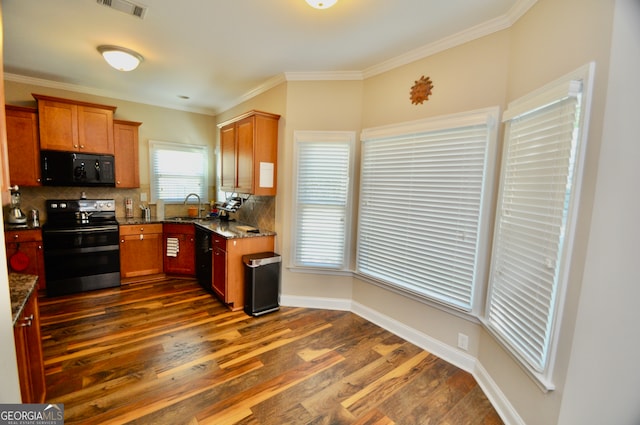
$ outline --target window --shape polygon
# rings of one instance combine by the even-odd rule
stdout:
[[[296,172],[294,190],[294,223],[293,265],[299,267],[310,267],[340,270],[347,268],[347,237],[349,232],[351,187],[351,152],[355,137],[354,132],[326,132],[296,131],[294,135],[295,143]]]
[[[357,265],[358,274],[423,299],[432,300],[469,313],[475,307],[474,291],[477,283],[482,283],[484,265],[488,260],[482,256],[488,245],[487,229],[496,147],[497,108],[478,111],[363,131]]]
[[[169,203],[183,202],[188,193],[197,193],[203,201],[208,200],[207,189],[207,148],[203,146],[198,146],[164,142],[149,141],[150,157],[150,170],[151,202],[155,203],[159,199]]]
[[[502,117],[506,121],[504,153],[496,218],[486,321],[490,330],[549,389],[553,388],[549,380],[549,368],[554,342],[554,325],[562,301],[573,232],[573,219],[577,212],[577,200],[585,138],[583,129],[585,106],[584,90],[587,69],[579,72],[580,76],[562,79],[523,99],[514,101]]]

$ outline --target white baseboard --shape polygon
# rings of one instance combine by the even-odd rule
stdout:
[[[327,309],[332,310],[350,311],[387,330],[465,371],[472,374],[506,425],[527,425],[517,413],[506,397],[486,370],[477,359],[469,354],[442,342],[405,324],[378,312],[366,306],[348,299],[307,297],[280,295],[280,304],[284,306]]]
[[[353,302],[349,299],[334,298],[312,297],[308,297],[289,295],[280,295],[280,305],[284,306],[297,307],[313,308],[346,311],[352,311],[351,306]]]

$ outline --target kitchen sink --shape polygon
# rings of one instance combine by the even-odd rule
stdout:
[[[215,218],[216,217],[201,217],[201,218],[189,216],[174,216],[172,217],[168,217],[164,219],[167,221],[186,221],[190,222],[202,220],[211,220]]]

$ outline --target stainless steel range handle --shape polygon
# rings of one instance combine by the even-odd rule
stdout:
[[[100,227],[96,226],[97,227],[82,227],[71,229],[46,229],[45,232],[48,233],[77,233],[98,232],[110,232],[117,231],[117,226],[108,228],[101,226]]]

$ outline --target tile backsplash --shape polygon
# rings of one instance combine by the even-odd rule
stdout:
[[[80,199],[83,191],[88,199],[115,199],[117,217],[125,217],[125,208],[124,203],[126,198],[132,198],[134,206],[134,217],[141,217],[142,215],[139,205],[143,204],[147,206],[148,202],[140,202],[140,192],[149,193],[144,189],[120,189],[96,187],[20,187],[21,199],[21,210],[26,214],[32,209],[39,209],[41,222],[46,222],[46,216],[45,203],[47,199]],[[231,213],[230,216],[236,220],[261,229],[275,231],[275,197],[265,196],[250,196],[236,213]],[[188,206],[193,204],[196,200],[191,198],[188,205],[180,204],[165,204],[165,217],[178,216],[188,216]],[[152,217],[156,215],[155,205],[151,204]],[[203,205],[208,212],[208,202],[203,201]],[[7,212],[5,208],[5,217]]]

